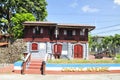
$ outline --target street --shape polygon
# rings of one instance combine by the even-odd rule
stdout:
[[[17,74],[0,74],[0,80],[120,80],[120,72],[119,74],[117,73],[115,74],[86,74],[72,75],[43,75],[33,74],[35,75],[31,74],[27,74],[23,75]]]

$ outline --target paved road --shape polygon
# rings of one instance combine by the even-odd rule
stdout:
[[[120,73],[118,74],[84,74],[80,75],[82,74],[78,75],[40,75],[36,74],[36,75],[27,74],[23,75],[17,74],[0,74],[0,80],[120,80]]]

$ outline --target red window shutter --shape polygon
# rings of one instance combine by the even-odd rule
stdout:
[[[38,50],[38,44],[36,43],[32,43],[32,50]]]

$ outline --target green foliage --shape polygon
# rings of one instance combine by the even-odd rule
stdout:
[[[0,0],[0,26],[2,26],[3,31],[6,30],[5,32],[7,32],[9,29],[9,34],[12,34],[11,26],[12,28],[13,24],[12,26],[13,21],[12,23],[11,19],[15,14],[20,13],[30,13],[34,15],[35,19],[39,21],[39,20],[42,21],[46,20],[47,13],[47,9],[46,8],[47,4],[46,0]],[[19,25],[16,25],[16,27],[18,26],[19,28]],[[4,25],[1,24],[4,23]],[[20,29],[18,28],[17,28],[15,29]],[[18,34],[19,36],[21,35],[19,34]],[[2,21],[5,20],[7,21]]]
[[[12,22],[13,22],[12,25],[13,25],[12,29],[11,29],[15,38],[21,38],[23,36],[23,32],[24,26],[21,24],[25,21],[35,21],[35,17],[30,13],[21,13],[19,14],[15,14],[15,16],[11,18]]]
[[[118,34],[114,35],[116,36],[111,36],[105,37],[102,41],[103,47],[109,49],[111,53],[113,53],[115,57],[117,47],[120,47],[120,35]]]
[[[114,58],[115,57],[115,53],[116,53],[118,47],[119,49],[120,45],[120,35],[118,34],[117,34],[113,36],[107,36],[102,38],[104,39],[100,38],[103,40],[100,42],[101,41],[97,39],[101,37],[98,36],[92,37],[91,36],[91,40],[92,40],[90,44],[90,48],[94,50],[96,48],[100,51],[103,49],[107,49],[111,52],[110,53],[114,54]]]
[[[92,35],[89,34],[88,39],[90,49],[92,46],[92,44],[93,40]]]
[[[47,16],[47,12],[46,8],[47,4],[46,0],[15,0],[17,4],[16,7],[17,5],[16,10],[16,12],[19,13],[32,13],[36,18],[36,20],[40,21],[38,20],[42,21],[45,20],[46,16]]]
[[[2,17],[1,22],[2,22],[6,24],[8,24],[8,20],[3,18]]]

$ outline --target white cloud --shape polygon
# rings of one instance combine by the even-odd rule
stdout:
[[[82,7],[82,11],[85,12],[91,12],[89,13],[99,12],[99,9],[90,7],[89,5],[86,5]]]
[[[70,7],[75,8],[78,6],[78,2],[79,1],[75,0],[74,1],[70,6]]]
[[[114,2],[115,4],[120,5],[120,0],[114,0]]]

